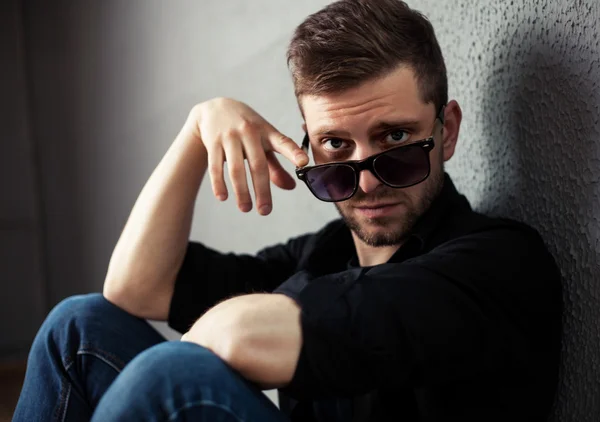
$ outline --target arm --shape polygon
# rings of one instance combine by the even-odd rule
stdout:
[[[210,349],[245,377],[267,389],[284,386],[290,382],[295,370],[302,341],[300,318],[300,307],[294,300],[283,294],[243,294],[257,291],[255,287],[262,286],[263,291],[270,292],[279,286],[285,280],[305,279],[312,271],[320,271],[324,268],[337,268],[346,263],[346,259],[337,262],[326,255],[331,247],[347,248],[346,253],[351,254],[354,248],[350,235],[341,219],[328,224],[317,233],[292,239],[285,244],[264,249],[256,257],[236,256],[236,263],[231,263],[233,257],[220,254],[207,255],[205,260],[195,260],[198,266],[189,266],[184,263],[184,270],[189,269],[190,278],[185,277],[186,271],[179,277],[172,307],[173,312],[177,307],[177,298],[200,297],[192,290],[199,285],[192,281],[201,273],[227,281],[223,283],[213,283],[212,287],[217,289],[224,288],[223,284],[253,281],[253,288],[242,292],[242,285],[237,288],[241,295],[221,302],[207,311],[215,302],[200,302],[189,314],[173,313],[169,325],[185,333],[183,340],[194,342]],[[226,260],[228,264],[216,265]],[[205,266],[203,262],[211,263]],[[216,268],[219,272],[213,273]]]
[[[522,233],[508,229],[470,235],[443,245],[427,254],[401,264],[386,264],[369,270],[357,269],[311,280],[300,272],[275,291],[294,297],[296,303],[283,300],[276,294],[261,298],[243,296],[221,306],[219,332],[228,332],[231,340],[222,356],[247,379],[269,386],[283,387],[290,396],[302,399],[360,394],[382,387],[416,387],[479,379],[483,377],[517,377],[527,373],[543,374],[557,349],[556,333],[560,326],[560,286],[555,266],[541,243]],[[186,337],[192,340],[202,329],[202,317]]]
[[[554,360],[560,347],[559,337],[561,317],[560,277],[553,260],[538,236],[513,226],[504,226],[467,235],[439,246],[428,253],[400,264],[387,264],[367,270],[340,273],[332,278],[313,280],[282,291],[295,298],[302,307],[303,346],[292,382],[285,388],[290,396],[309,398],[362,394],[377,388],[416,388],[492,379],[519,380],[548,376],[557,364]]]
[[[295,370],[301,346],[300,307],[290,298],[281,294],[250,294],[236,297],[223,301],[206,312],[182,338],[182,341],[194,342],[211,350],[247,379],[256,383],[265,389],[280,387],[290,382]]]
[[[270,293],[295,272],[305,246],[311,240],[312,234],[291,239],[286,243],[265,248],[255,256],[240,254],[225,254],[211,249],[199,243],[190,242],[182,265],[178,273],[171,302],[168,321],[170,327],[182,333],[186,333],[198,319],[208,310],[224,299],[251,293]],[[215,336],[222,332],[218,329],[211,329]]]
[[[166,319],[173,290],[174,281],[184,256],[190,231],[195,198],[207,167],[207,153],[195,130],[190,128],[191,122],[196,117],[190,117],[162,160],[154,171],[139,195],[123,231],[112,254],[106,277],[103,291],[106,298],[118,306],[139,317],[160,320]]]
[[[294,187],[294,181],[275,158],[275,152],[279,152],[299,166],[309,159],[293,141],[280,133],[248,106],[233,100],[218,98],[194,107],[179,134],[141,192],[112,255],[104,285],[104,294],[107,299],[131,313],[143,318],[167,320],[176,278],[186,254],[195,199],[204,174],[208,169],[215,196],[224,201],[228,194],[223,175],[223,164],[226,159],[238,206],[243,211],[250,211],[252,204],[247,184],[244,159],[248,159],[259,211],[266,216],[271,210],[270,180],[279,187],[288,189]]]

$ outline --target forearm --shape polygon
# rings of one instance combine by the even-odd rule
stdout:
[[[183,261],[189,237],[195,199],[209,161],[212,190],[216,197],[225,200],[229,192],[225,184],[223,163],[227,162],[227,167],[239,209],[246,212],[253,206],[246,176],[246,160],[247,156],[259,212],[266,216],[272,208],[270,179],[281,188],[290,189],[295,185],[293,178],[285,171],[275,156],[275,152],[281,153],[297,165],[305,165],[309,158],[293,141],[282,134],[247,105],[228,98],[217,98],[194,106],[179,135],[142,190],[113,253],[105,282],[104,294],[112,302],[137,316],[152,319],[167,319],[176,277]]]
[[[126,310],[140,317],[161,320],[167,319],[176,276],[185,254],[190,232],[195,199],[207,166],[206,151],[196,130],[190,130],[184,126],[140,193],[112,255],[104,286],[104,295],[111,301]]]
[[[235,297],[222,302],[206,312],[183,337],[182,340],[194,342],[210,349],[244,377],[266,389],[284,386],[292,379],[300,351],[302,340],[300,321],[300,308],[291,298],[280,294],[250,294]]]

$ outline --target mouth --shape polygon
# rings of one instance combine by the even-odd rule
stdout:
[[[391,215],[397,212],[400,205],[401,207],[401,203],[377,203],[373,204],[364,204],[355,207],[361,214],[368,218],[374,218],[386,216]]]

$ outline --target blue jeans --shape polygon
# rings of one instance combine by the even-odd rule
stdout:
[[[99,293],[68,298],[53,309],[40,329],[31,348],[24,385],[14,416],[13,422],[62,421],[184,421],[239,422],[244,421],[281,422],[289,420],[256,386],[243,378],[216,355],[207,349],[191,343],[174,341],[168,342],[145,321],[129,314],[109,302]]]

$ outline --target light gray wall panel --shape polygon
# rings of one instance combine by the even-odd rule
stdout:
[[[110,254],[131,207],[142,186],[176,134],[194,104],[218,96],[232,96],[249,102],[282,130],[299,141],[302,126],[285,64],[285,46],[295,25],[318,5],[305,2],[276,2],[263,0],[246,7],[244,2],[184,1],[167,3],[160,1],[89,1],[27,2],[26,13],[31,58],[34,125],[35,136],[41,150],[44,191],[50,199],[46,206],[49,247],[50,302],[54,303],[74,292],[100,289]],[[325,219],[335,216],[333,209],[309,200],[309,194],[301,188],[297,194],[275,191],[275,211],[269,218],[239,214],[232,201],[220,205],[213,199],[207,186],[203,186],[198,201],[198,212],[193,236],[224,250],[253,251],[259,247],[320,226]],[[229,233],[237,233],[234,241],[217,228],[227,225]]]

